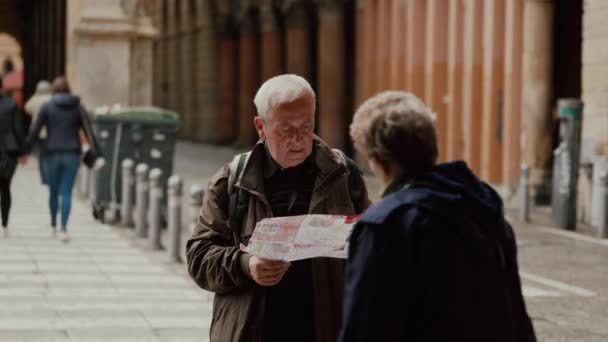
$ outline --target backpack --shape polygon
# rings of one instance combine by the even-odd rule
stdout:
[[[241,179],[244,167],[249,159],[251,152],[246,152],[235,156],[229,166],[229,173],[227,189],[229,196],[228,229],[232,232],[234,241],[237,247],[241,242],[240,236],[243,219],[249,203],[250,193],[240,188],[235,188],[235,184]],[[357,213],[361,212],[363,208],[357,208],[357,204],[356,200],[362,190],[355,183],[350,175],[354,172],[358,172],[362,174],[358,167],[354,162],[344,155],[343,151],[336,149],[331,150],[340,157],[341,164],[345,166],[349,173],[349,191],[351,199]]]

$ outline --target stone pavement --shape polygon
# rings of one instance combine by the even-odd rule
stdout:
[[[72,242],[65,244],[51,238],[45,189],[39,185],[34,163],[19,169],[13,186],[14,208],[11,217],[11,236],[9,240],[0,240],[0,341],[207,341],[211,309],[211,294],[197,288],[189,278],[183,264],[167,264],[164,253],[147,251],[133,236],[133,230],[104,226],[92,220],[88,204],[75,198],[71,223]],[[608,342],[608,240],[600,240],[583,234],[560,231],[551,227],[544,212],[535,209],[532,224],[523,224],[512,218],[518,238],[520,271],[527,305],[541,342]],[[179,142],[177,150],[175,172],[183,177],[186,185],[197,184],[205,185],[212,174],[238,151],[228,148]],[[372,178],[367,178],[374,198],[379,188]]]
[[[146,251],[134,240],[130,231],[103,225],[93,220],[88,205],[74,197],[72,215],[69,227],[72,241],[63,243],[51,237],[47,205],[47,192],[39,183],[34,161],[25,168],[19,168],[12,188],[14,196],[9,239],[0,239],[0,341],[13,342],[24,341],[147,341],[208,341],[212,297],[197,287],[189,278],[182,264],[167,263],[163,254]]]

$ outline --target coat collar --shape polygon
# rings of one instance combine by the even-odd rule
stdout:
[[[261,197],[264,197],[264,169],[267,163],[266,148],[263,141],[258,141],[252,150],[249,158],[243,170],[243,174],[234,186],[236,186],[248,191]],[[332,174],[344,167],[340,157],[321,139],[316,135],[313,140],[313,145],[314,161],[317,173],[313,192],[315,192],[325,184]]]

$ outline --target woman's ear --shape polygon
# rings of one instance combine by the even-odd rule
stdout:
[[[380,160],[372,157],[369,161],[370,168],[377,178],[386,185],[387,185],[392,181],[399,177],[402,171],[395,163],[388,161]]]

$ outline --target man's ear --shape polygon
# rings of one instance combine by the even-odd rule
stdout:
[[[254,125],[259,137],[261,140],[265,140],[264,124],[264,120],[259,116],[256,116],[254,119]]]

